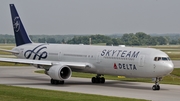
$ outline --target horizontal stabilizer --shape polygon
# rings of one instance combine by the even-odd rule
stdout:
[[[19,52],[17,51],[9,50],[5,49],[1,49],[0,47],[0,51],[11,53],[15,54],[19,54]]]

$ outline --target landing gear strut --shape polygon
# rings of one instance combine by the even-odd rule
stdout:
[[[105,83],[105,78],[103,76],[102,78],[100,74],[97,74],[96,77],[92,77],[91,81],[93,82],[91,83]]]
[[[60,84],[64,84],[64,80],[60,81],[61,80],[57,80],[51,79],[50,82],[51,84],[56,85]]]
[[[152,90],[160,90],[159,81],[163,78],[160,78],[156,77],[155,83],[156,84],[152,86]]]

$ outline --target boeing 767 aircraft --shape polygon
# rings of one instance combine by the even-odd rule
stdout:
[[[11,50],[0,49],[3,51],[9,52],[14,54],[18,58],[0,58],[0,61],[7,62],[22,63],[31,64],[38,68],[44,69],[46,74],[50,76],[51,80],[50,81],[51,84],[64,84],[64,80],[68,80],[71,77],[72,71],[78,72],[93,73],[97,75],[91,79],[92,83],[105,83],[105,79],[103,76],[107,74],[110,75],[119,75],[128,77],[149,78],[155,78],[155,85],[151,88],[154,90],[160,90],[159,81],[165,76],[172,72],[174,68],[174,66],[167,54],[159,50],[150,48],[140,48],[130,47],[108,46],[104,46],[82,45],[56,44],[40,43],[33,43],[27,34],[22,23],[14,5],[15,4],[10,4],[10,7],[15,38],[16,46]]]

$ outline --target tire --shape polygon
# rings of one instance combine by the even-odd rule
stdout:
[[[100,83],[101,79],[102,78],[95,78],[95,82],[98,83]]]
[[[55,84],[54,80],[52,78],[50,81],[51,84]]]
[[[59,84],[64,84],[64,81],[59,81]]]
[[[92,83],[96,83],[96,78],[94,77],[92,77],[91,81]]]
[[[158,85],[153,85],[152,90],[160,90],[160,86]]]
[[[105,78],[103,77],[101,78],[100,79],[100,83],[105,83]]]
[[[156,90],[156,85],[153,85],[152,88],[152,90]]]
[[[54,84],[57,85],[59,84],[59,81],[58,80],[54,80]]]
[[[160,90],[160,86],[158,84],[156,87],[156,90]]]

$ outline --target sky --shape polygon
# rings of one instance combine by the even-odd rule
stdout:
[[[29,35],[64,35],[75,34],[79,35],[90,34],[104,34],[129,33],[144,32],[148,34],[157,33],[161,34],[166,33],[180,33],[180,0],[0,0],[0,34],[8,34],[13,35],[13,30],[10,13],[9,4],[15,4],[17,10],[26,30]]]

